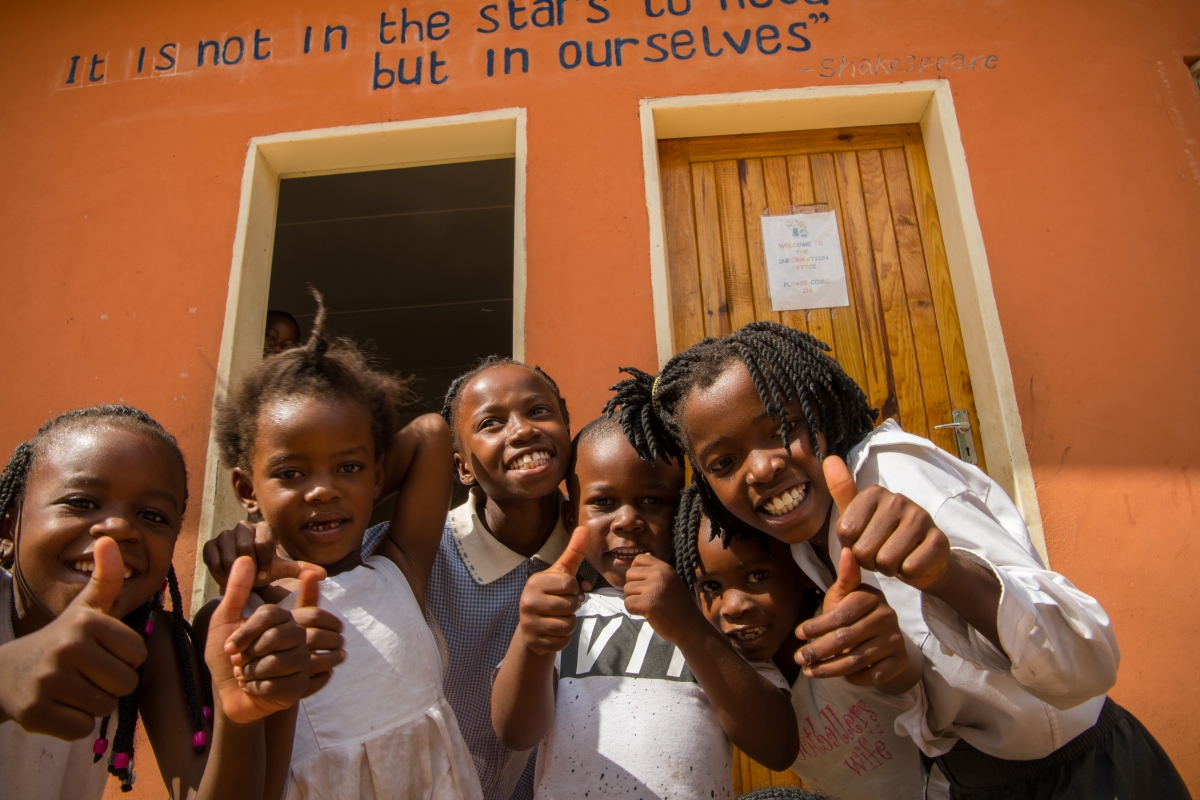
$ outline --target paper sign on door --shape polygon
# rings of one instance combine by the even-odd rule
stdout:
[[[769,290],[774,311],[843,307],[849,305],[846,277],[835,213],[830,211],[761,217],[761,221]]]

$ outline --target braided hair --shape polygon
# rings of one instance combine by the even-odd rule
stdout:
[[[183,499],[186,508],[186,464],[177,440],[155,420],[143,411],[124,405],[98,405],[61,414],[41,426],[33,438],[17,446],[0,476],[0,518],[15,515],[23,499],[32,466],[53,437],[69,429],[106,424],[126,426],[153,439],[167,448],[177,460],[184,475],[185,495]],[[172,565],[162,588],[148,601],[122,619],[125,624],[149,638],[153,631],[155,615],[164,611],[164,591],[170,590],[174,641],[193,723],[193,748],[201,753],[207,745],[206,723],[211,720],[213,702],[211,680],[203,657],[199,658],[199,682],[193,671],[191,652],[204,653],[184,613],[176,576]],[[113,736],[113,751],[109,761],[109,772],[120,780],[122,792],[131,792],[134,778],[132,764],[143,668],[137,670],[139,683],[132,693],[118,699],[116,731]],[[94,761],[98,762],[108,749],[107,733],[111,717],[105,717],[101,722],[99,735],[93,747]],[[15,546],[4,566],[11,569],[17,582],[24,585]]]
[[[491,355],[481,359],[466,372],[454,379],[447,390],[440,413],[446,420],[451,430],[455,451],[459,452],[461,448],[456,426],[461,405],[462,394],[467,386],[482,373],[494,367],[512,365],[524,368],[538,375],[551,389],[558,401],[560,412],[569,428],[570,422],[566,400],[562,396],[557,384],[546,372],[536,365],[531,366],[507,356]]]
[[[703,566],[699,553],[699,540],[705,519],[709,519],[701,497],[701,484],[697,482],[686,487],[681,494],[672,525],[673,543],[676,570],[689,589],[694,589],[696,576]],[[710,523],[710,530],[707,541],[711,541],[720,536],[723,547],[728,548],[733,538],[757,539],[769,555],[770,551],[767,534],[755,528],[745,526],[736,533],[728,529],[720,531]]]
[[[688,440],[682,425],[682,413],[687,399],[694,390],[707,388],[715,383],[731,362],[740,362],[746,367],[762,402],[771,417],[779,422],[785,449],[799,421],[787,415],[787,405],[799,404],[807,426],[811,447],[818,460],[825,458],[817,436],[823,433],[830,453],[843,456],[872,429],[879,412],[871,408],[864,393],[828,353],[830,347],[808,334],[775,322],[753,322],[726,337],[707,338],[671,358],[656,377],[630,366],[620,370],[631,376],[610,388],[616,393],[604,406],[605,413],[618,414],[627,438],[643,458],[672,460],[687,455],[692,461],[699,501],[717,536],[752,536],[754,531],[723,508],[688,449]]]
[[[360,404],[369,415],[377,459],[383,457],[400,425],[400,411],[415,402],[416,396],[411,387],[412,378],[404,379],[375,365],[363,350],[347,338],[330,339],[325,330],[326,310],[321,292],[309,287],[317,305],[317,314],[306,344],[268,356],[248,371],[219,403],[214,421],[216,437],[225,465],[249,471],[261,412],[273,402],[295,396],[321,396],[345,398]]]

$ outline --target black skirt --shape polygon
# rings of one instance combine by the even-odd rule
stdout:
[[[925,773],[935,763],[950,782],[950,795],[953,800],[1057,800],[1061,798],[1092,800],[1099,798],[1118,800],[1190,800],[1190,794],[1169,758],[1152,736],[1136,718],[1110,699],[1106,700],[1096,724],[1047,757],[1031,761],[1011,761],[990,756],[961,741],[948,753],[932,759],[922,756]]]

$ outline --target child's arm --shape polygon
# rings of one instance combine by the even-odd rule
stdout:
[[[804,665],[803,672],[807,678],[826,678],[843,677],[855,685],[872,686],[887,694],[903,694],[919,681],[924,671],[924,658],[919,648],[901,632],[896,614],[879,590],[861,584],[861,569],[848,547],[841,552],[838,578],[825,597],[820,615],[801,624],[796,631],[798,638],[810,641],[795,654],[796,662]]]
[[[724,730],[734,744],[756,761],[774,770],[786,770],[792,765],[799,751],[799,736],[795,714],[785,694],[762,676],[737,653],[721,633],[705,619],[685,585],[671,566],[649,554],[644,553],[637,556],[626,574],[625,603],[628,612],[645,617],[660,636],[678,647],[715,711]]]
[[[95,567],[91,579],[62,614],[40,630],[0,646],[0,722],[12,720],[26,730],[69,740],[85,737],[95,728],[95,718],[113,713],[119,697],[131,693],[138,684],[137,668],[145,662],[148,652],[140,634],[107,614],[123,585],[123,567],[118,545],[110,537],[99,537],[94,548]]]
[[[943,646],[981,669],[1010,673],[1032,696],[1065,710],[1107,692],[1115,682],[1120,653],[1110,621],[1098,603],[1061,576],[1045,569],[1029,549],[1004,528],[972,493],[953,496],[932,511],[949,523],[949,535],[939,528],[926,510],[908,497],[872,485],[858,492],[852,475],[840,458],[828,457],[824,466],[827,483],[841,513],[837,526],[838,537],[863,567],[891,576],[923,592],[922,609],[927,625]],[[931,468],[922,461],[910,459],[909,478]],[[945,478],[940,472],[926,481],[932,484]]]
[[[576,574],[584,559],[583,544],[587,531],[582,527],[576,529],[566,549],[554,565],[529,577],[520,599],[520,619],[509,648],[494,680],[492,699],[492,721],[497,737],[509,748],[516,751],[529,750],[545,736],[553,722],[555,704],[554,669],[556,654],[568,645],[576,625],[575,613],[583,599]]]
[[[395,511],[386,537],[375,553],[391,559],[402,570],[423,612],[427,584],[445,525],[453,488],[453,446],[448,423],[438,414],[429,413],[417,418],[396,434],[385,460],[384,490],[398,486]]]

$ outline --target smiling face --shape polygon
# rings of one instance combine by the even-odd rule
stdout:
[[[89,581],[94,567],[93,551],[96,539],[107,535],[118,543],[125,567],[125,583],[110,611],[113,617],[122,618],[152,598],[165,581],[180,528],[186,493],[184,468],[174,452],[152,436],[118,423],[65,429],[52,435],[32,463],[18,520],[7,518],[4,527],[5,537],[17,534],[17,563],[39,603],[57,617]]]
[[[832,503],[819,459],[813,454],[803,414],[799,406],[787,406],[788,418],[798,421],[789,435],[789,448],[784,447],[779,422],[770,417],[743,362],[732,359],[711,386],[694,389],[685,399],[682,415],[683,429],[698,466],[724,507],[739,519],[781,541],[795,543],[807,541],[827,525]],[[824,451],[824,436],[819,434],[818,439]]]
[[[626,573],[638,554],[649,553],[669,563],[672,557],[671,532],[672,518],[684,480],[682,468],[659,461],[654,464],[640,458],[619,430],[580,441],[574,472],[568,479],[570,497],[564,517],[568,526],[583,525],[589,530],[585,558],[611,586],[623,589]]]
[[[788,545],[775,539],[734,539],[727,550],[718,538],[708,542],[710,530],[706,519],[701,524],[697,545],[702,568],[696,573],[695,590],[705,617],[728,638],[731,644],[749,660],[760,662],[772,660],[786,645],[785,664],[798,645],[794,633],[795,626],[812,611],[806,608],[805,578],[792,558]]]
[[[556,491],[566,473],[570,452],[570,431],[562,414],[558,396],[538,374],[521,365],[503,364],[483,370],[461,389],[455,425],[459,447],[453,458],[463,485],[477,485],[493,500],[535,499],[545,497]]]
[[[234,471],[234,486],[247,512],[261,513],[290,557],[329,567],[348,560],[353,566],[382,483],[383,466],[375,451],[370,418],[361,404],[342,397],[298,395],[264,405],[260,413],[249,474],[239,469]]]

